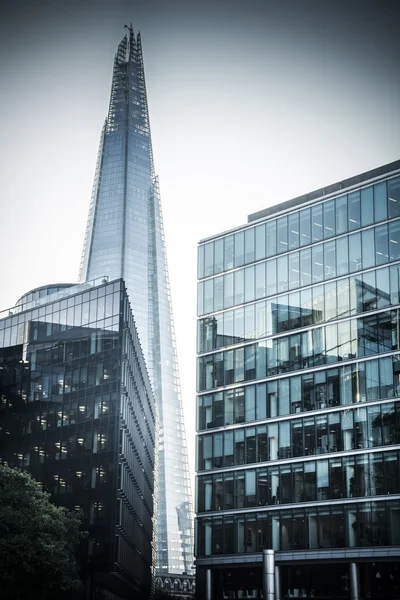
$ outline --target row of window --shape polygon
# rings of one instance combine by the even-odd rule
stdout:
[[[197,431],[238,423],[242,423],[296,413],[393,397],[399,395],[399,370],[398,355],[360,362],[351,365],[312,372],[257,384],[198,396],[197,401]]]
[[[199,471],[296,457],[316,455],[358,449],[378,447],[400,443],[400,402],[380,404],[338,412],[289,420],[252,427],[221,431],[204,435],[198,437],[197,467]]]
[[[400,300],[400,265],[395,265],[366,272],[355,277],[344,278],[267,300],[261,300],[255,303],[222,312],[198,320],[198,352],[203,352],[303,327],[307,327],[320,323],[398,304]]]
[[[400,452],[390,451],[327,459],[259,468],[250,470],[200,476],[198,478],[197,512],[241,509],[249,507],[319,501],[323,500],[383,495],[400,493],[400,473],[398,467]]]
[[[115,452],[115,422],[109,427],[106,426],[100,430],[88,430],[70,435],[68,439],[62,440],[57,435],[47,435],[46,441],[41,441],[36,445],[27,444],[21,445],[13,456],[13,448],[8,444],[9,440],[2,435],[0,439],[0,451],[3,456],[6,457],[11,466],[33,467],[48,461],[74,459],[82,458],[86,455],[90,455],[110,451]],[[5,434],[10,433],[10,438],[16,433],[7,429]]]
[[[379,265],[400,259],[400,219],[387,224],[368,229],[296,252],[240,269],[231,273],[227,273],[198,283],[198,316],[265,297],[285,292]]]
[[[304,246],[387,219],[400,216],[400,178],[395,178],[342,196],[292,213],[256,226],[199,246],[198,257],[198,277],[203,278],[236,267]]]
[[[213,555],[253,552],[260,552],[264,549],[272,549],[276,551],[332,548],[387,546],[400,544],[400,500],[352,503],[344,506],[336,505],[290,510],[277,510],[222,517],[205,517],[197,518],[197,544],[196,553],[198,557]]]
[[[278,374],[372,355],[398,349],[398,310],[372,314],[365,318],[352,319],[312,329],[296,334],[274,338],[226,351],[198,357],[198,391],[204,391],[240,382],[263,378]]]

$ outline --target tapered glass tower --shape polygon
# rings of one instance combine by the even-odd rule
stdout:
[[[159,423],[158,497],[156,571],[161,574],[191,572],[193,561],[193,533],[192,504],[186,443],[172,313],[161,207],[158,184],[154,169],[140,34],[135,36],[131,25],[128,32],[119,45],[114,64],[109,111],[102,132],[80,270],[80,282],[107,275],[112,279],[124,278],[158,407]]]

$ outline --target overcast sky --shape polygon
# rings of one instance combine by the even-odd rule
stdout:
[[[98,0],[0,0],[0,107],[2,120],[0,154],[0,238],[2,242],[0,309],[13,305],[17,298],[29,289],[52,282],[77,281],[79,265],[101,127],[107,113],[114,53],[128,23],[141,30],[155,163],[160,182],[190,462],[194,472],[196,283],[196,247],[199,239],[247,222],[247,214],[400,158],[400,3],[384,0],[377,2],[354,0],[252,0],[152,1]]]

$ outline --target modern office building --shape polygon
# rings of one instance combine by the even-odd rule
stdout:
[[[83,252],[80,275],[80,282],[107,275],[111,278],[124,278],[159,412],[158,505],[157,528],[157,573],[162,581],[167,576],[193,573],[193,514],[186,442],[174,332],[161,207],[158,184],[154,169],[140,33],[135,37],[131,26],[119,45],[114,64],[109,112],[102,133]]]
[[[155,475],[156,412],[154,399],[124,283],[121,279],[110,282],[103,279],[80,285],[58,285],[39,288],[23,296],[12,309],[0,313],[0,462],[28,470],[51,495],[52,502],[83,511],[83,528],[90,533],[81,550],[80,560],[83,570],[84,592],[82,598],[92,600],[149,599],[154,576],[154,551],[153,502]]]
[[[198,599],[253,598],[363,598],[400,599],[400,163],[396,162],[250,215],[246,225],[199,242],[198,269],[198,343],[196,559]]]

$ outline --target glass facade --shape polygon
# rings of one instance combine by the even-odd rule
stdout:
[[[133,596],[147,600],[151,586],[154,548],[153,507],[155,465],[156,416],[155,402],[124,284],[121,280],[97,285],[71,286],[63,290],[63,299],[57,299],[57,293],[42,294],[37,308],[25,309],[20,303],[4,318],[0,318],[0,457],[2,464],[27,469],[51,496],[55,503],[83,511],[83,527],[89,532],[81,557],[87,598],[103,598],[106,591],[120,598]],[[36,299],[26,295],[30,303]]]
[[[157,550],[157,571],[160,575],[190,573],[193,566],[193,513],[185,433],[174,332],[161,207],[158,183],[154,170],[140,33],[135,37],[131,26],[129,32],[120,44],[115,58],[109,112],[102,134],[83,252],[80,275],[81,282],[106,275],[112,279],[120,276],[125,281],[140,340],[158,407],[159,427]]]
[[[196,554],[198,561],[198,587],[205,584],[204,568],[213,570],[214,592],[225,598],[262,597],[260,585],[252,590],[251,579],[229,588],[236,576],[216,569],[227,568],[231,555],[245,553],[247,565],[264,549],[274,549],[278,566],[280,553],[302,551],[307,564],[307,551],[325,549],[342,550],[344,563],[346,549],[400,546],[400,482],[399,478],[400,438],[400,314],[400,179],[397,167],[377,177],[359,176],[365,183],[344,185],[338,194],[305,202],[303,198],[275,208],[269,215],[235,231],[201,242],[198,249],[197,420]],[[310,597],[310,590],[302,590],[295,571],[282,570],[287,581],[298,581],[286,592],[287,597]],[[337,597],[350,597],[350,587],[341,587]]]

